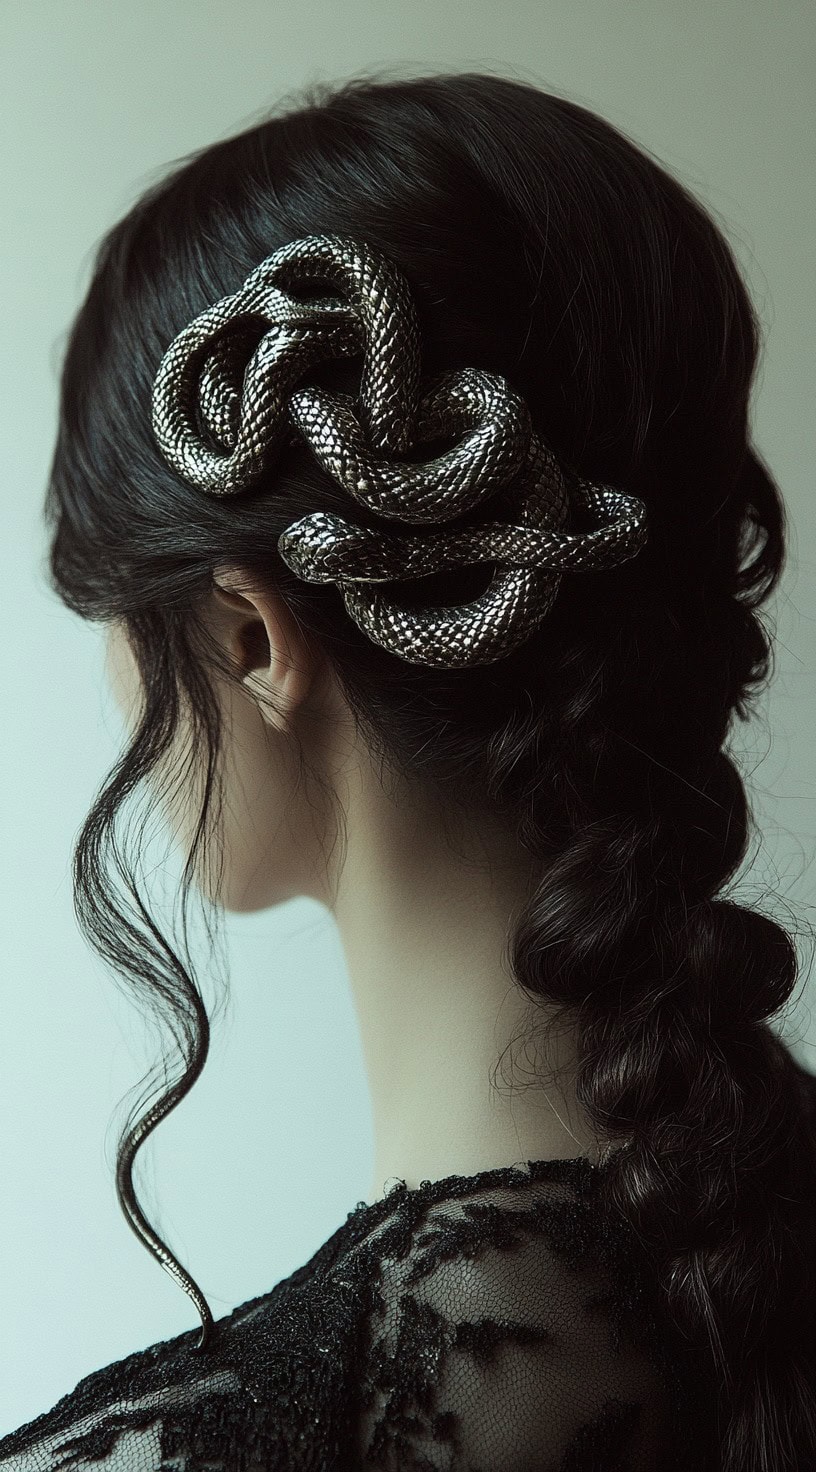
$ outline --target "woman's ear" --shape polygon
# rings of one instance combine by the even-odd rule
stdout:
[[[224,616],[222,623],[224,641],[235,663],[241,668],[244,687],[258,704],[263,718],[278,729],[283,729],[309,693],[315,674],[314,656],[294,616],[280,593],[276,589],[262,590],[255,587],[239,593],[237,587],[246,585],[246,577],[237,568],[218,568],[213,575],[213,594],[215,603]]]

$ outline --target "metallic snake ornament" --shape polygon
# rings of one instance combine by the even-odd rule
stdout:
[[[353,236],[311,235],[281,246],[258,265],[235,293],[219,300],[180,331],[163,356],[153,387],[152,426],[160,451],[181,477],[208,494],[223,496],[242,491],[271,469],[286,446],[305,441],[324,470],[355,500],[383,519],[428,531],[362,527],[334,514],[316,512],[292,522],[276,543],[285,565],[306,581],[337,583],[350,616],[370,639],[410,663],[449,668],[491,663],[507,654],[534,633],[554,602],[563,571],[612,567],[636,556],[646,538],[646,505],[633,495],[574,476],[570,491],[555,456],[533,431],[528,405],[502,375],[471,367],[442,372],[422,381],[418,317],[406,277],[384,253]],[[497,564],[488,588],[469,604],[408,609],[369,586],[488,560]],[[314,364],[362,353],[364,362],[357,396],[300,383]],[[501,489],[510,495],[514,519],[433,530],[476,507]],[[419,461],[399,458],[427,441],[452,437],[458,442],[434,459]],[[595,522],[590,532],[563,531],[572,504],[581,504]],[[291,293],[316,281],[339,295],[299,297]]]

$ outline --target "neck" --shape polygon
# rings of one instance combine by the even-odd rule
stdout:
[[[396,1177],[412,1188],[421,1182],[537,1159],[598,1156],[598,1138],[576,1103],[572,1082],[575,1060],[571,1033],[553,1029],[554,1011],[531,1001],[514,980],[507,956],[514,921],[530,888],[531,862],[507,836],[484,833],[448,843],[436,810],[428,811],[412,797],[398,802],[364,777],[345,803],[347,819],[345,856],[332,903],[354,996],[373,1107],[375,1155],[371,1199],[378,1199]]]

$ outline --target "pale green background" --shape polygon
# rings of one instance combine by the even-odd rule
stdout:
[[[814,605],[814,164],[816,8],[805,0],[492,0],[299,0],[4,0],[0,10],[3,260],[0,410],[3,528],[3,991],[0,1068],[0,1435],[46,1408],[98,1365],[198,1325],[193,1305],[133,1236],[119,1213],[112,1182],[112,1111],[155,1056],[155,1041],[79,937],[72,911],[69,868],[71,846],[94,791],[119,750],[120,723],[104,686],[100,632],[69,614],[44,590],[40,507],[55,425],[56,373],[65,330],[85,287],[91,249],[102,233],[170,160],[247,125],[302,83],[388,66],[401,74],[486,68],[534,82],[597,110],[651,151],[716,211],[742,262],[768,334],[755,399],[756,437],[784,491],[793,524],[791,560],[777,605],[779,672],[762,721],[739,738],[765,842],[747,867],[746,895],[760,898],[775,887],[806,918],[813,917],[816,784],[811,736],[816,720]],[[139,1167],[161,1209],[160,1226],[220,1317],[303,1262],[368,1190],[372,1157],[368,1097],[341,953],[331,922],[313,901],[295,902],[274,913],[226,919],[235,1002],[196,1089],[148,1143]],[[815,1068],[809,986],[784,1029]]]

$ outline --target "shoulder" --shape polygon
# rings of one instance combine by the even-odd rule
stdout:
[[[211,1342],[198,1353],[198,1328],[148,1347],[87,1376],[51,1410],[0,1441],[0,1472],[43,1472],[89,1465],[101,1472],[162,1472],[167,1466],[272,1467],[461,1468],[522,1472],[600,1465],[597,1453],[616,1454],[614,1465],[671,1467],[672,1399],[636,1266],[593,1203],[585,1162],[556,1162],[520,1170],[512,1168],[394,1190],[381,1203],[360,1206],[309,1262],[269,1293],[249,1301],[215,1324]]]
[[[329,1273],[354,1235],[350,1219],[301,1267],[267,1293],[246,1301],[213,1325],[209,1343],[199,1352],[199,1327],[133,1353],[88,1375],[46,1412],[0,1439],[0,1472],[32,1472],[91,1465],[100,1472],[157,1472],[167,1466],[187,1466],[195,1448],[205,1448],[213,1467],[242,1466],[251,1447],[267,1466],[301,1466],[292,1448],[319,1451],[336,1439],[337,1407],[343,1407],[345,1347],[352,1337],[354,1316],[347,1302],[329,1286]]]
[[[0,1472],[43,1472],[47,1469],[91,1465],[103,1469],[121,1468],[123,1472],[146,1472],[159,1468],[166,1453],[168,1427],[182,1429],[213,1415],[222,1420],[251,1403],[238,1375],[220,1368],[215,1374],[195,1349],[200,1333],[197,1329],[137,1351],[86,1376],[52,1408],[0,1439]]]
[[[533,1470],[590,1465],[601,1451],[617,1465],[670,1467],[669,1448],[676,1428],[677,1390],[644,1297],[637,1263],[627,1242],[596,1209],[585,1163],[558,1161],[521,1171],[513,1168],[394,1195],[394,1209],[367,1244],[380,1257],[377,1286],[363,1332],[357,1450],[360,1467],[433,1467]],[[431,1446],[438,1460],[422,1462]]]

